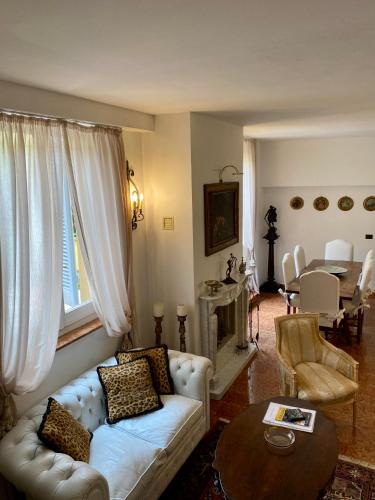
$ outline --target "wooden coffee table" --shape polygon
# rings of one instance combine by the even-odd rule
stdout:
[[[218,471],[223,491],[229,499],[238,500],[254,499],[301,500],[317,499],[332,478],[338,458],[338,450],[335,426],[333,422],[327,419],[322,412],[309,402],[293,398],[281,397],[276,397],[258,404],[252,405],[226,426],[219,439],[214,460],[213,467]],[[295,430],[295,448],[292,454],[285,456],[274,455],[268,450],[264,438],[264,431],[267,426],[262,421],[270,401],[317,410],[313,434]]]

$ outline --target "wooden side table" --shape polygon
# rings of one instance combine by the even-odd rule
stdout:
[[[338,450],[336,432],[334,423],[327,419],[322,412],[309,402],[293,398],[281,397],[276,397],[251,406],[229,423],[221,434],[217,447],[213,466],[218,472],[223,490],[228,499],[239,500],[276,500],[316,500],[332,478],[338,458]],[[265,414],[270,401],[317,410],[313,434],[295,430],[295,448],[292,454],[285,456],[274,455],[268,450],[264,438],[264,431],[267,425],[262,423]]]

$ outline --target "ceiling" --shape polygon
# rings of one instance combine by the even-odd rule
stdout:
[[[245,135],[256,137],[291,137],[375,132],[375,0],[78,0],[19,0],[12,2],[0,0],[0,79],[34,86],[150,113],[197,111],[216,115],[245,126]]]

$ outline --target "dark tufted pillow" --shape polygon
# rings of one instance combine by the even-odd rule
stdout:
[[[168,349],[166,345],[162,345],[143,349],[139,349],[131,351],[120,351],[116,352],[115,356],[119,364],[126,363],[147,355],[149,359],[153,377],[155,382],[155,387],[158,394],[173,394],[174,392],[173,381],[171,377],[169,368]]]
[[[149,361],[147,357],[142,357],[137,360],[122,364],[113,366],[98,366],[97,372],[104,391],[107,416],[107,423],[112,424],[120,420],[152,412],[163,407],[161,400],[154,387]]]
[[[86,462],[88,463],[89,459],[90,442],[92,438],[93,434],[85,429],[64,407],[50,396],[41,424],[37,433],[39,438],[51,449],[56,452],[68,454],[75,460]]]

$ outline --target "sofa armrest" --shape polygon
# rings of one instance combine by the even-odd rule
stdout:
[[[37,424],[34,419],[22,418],[17,424],[0,442],[0,473],[20,491],[25,493],[28,498],[38,500],[109,500],[109,494],[108,483],[104,477],[87,463],[76,461],[69,456],[61,453],[56,453],[41,444],[36,433]]]
[[[176,393],[190,398],[202,401],[204,406],[206,422],[206,429],[209,430],[210,424],[210,394],[209,389],[210,381],[213,376],[213,369],[212,362],[207,358],[187,353],[183,353],[178,351],[168,350],[170,372],[173,380]]]

